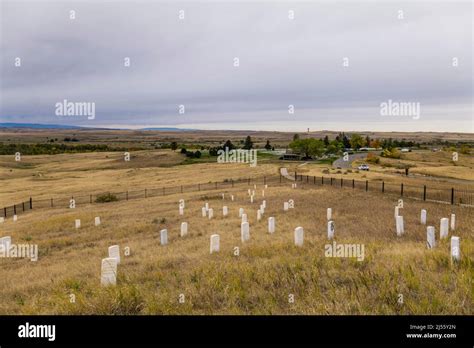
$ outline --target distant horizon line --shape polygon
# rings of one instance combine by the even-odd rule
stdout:
[[[119,130],[142,131],[165,130],[188,131],[210,131],[217,132],[221,131],[236,132],[265,132],[288,133],[308,133],[325,132],[338,133],[342,132],[346,133],[437,133],[444,134],[449,133],[454,134],[458,133],[465,134],[474,134],[474,132],[450,131],[428,131],[414,130],[410,131],[400,130],[393,130],[389,131],[385,130],[338,130],[320,129],[307,131],[289,130],[285,131],[279,130],[273,130],[239,129],[222,129],[175,127],[177,126],[146,126],[139,128],[134,128],[116,125],[112,126],[107,126],[103,125],[93,126],[85,125],[83,126],[45,123],[32,123],[28,122],[24,123],[16,122],[0,122],[0,128],[19,128],[42,129],[58,129],[71,130],[75,129],[82,130]]]

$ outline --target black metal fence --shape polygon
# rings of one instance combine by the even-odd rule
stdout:
[[[296,182],[305,182],[313,185],[322,186],[326,185],[343,188],[349,188],[363,190],[370,192],[379,192],[398,196],[426,201],[470,206],[474,206],[474,191],[467,190],[463,190],[456,188],[440,189],[442,188],[429,188],[425,185],[421,186],[414,185],[387,183],[383,181],[371,181],[367,180],[363,181],[359,180],[328,177],[321,177],[293,174]]]
[[[23,213],[33,209],[39,209],[59,207],[65,208],[70,207],[72,198],[75,205],[93,204],[100,202],[100,199],[107,195],[115,201],[130,200],[184,193],[214,190],[222,190],[244,185],[282,185],[288,182],[284,176],[279,176],[267,176],[242,179],[227,179],[217,182],[211,182],[188,185],[172,186],[165,186],[158,188],[147,188],[139,190],[119,192],[105,192],[86,195],[80,194],[69,197],[57,197],[35,200],[31,198],[27,201],[3,208],[3,213],[0,213],[5,218]],[[421,186],[389,183],[382,181],[374,181],[337,178],[302,175],[294,174],[293,178],[297,182],[304,182],[310,184],[306,188],[314,186],[326,186],[355,189],[386,194],[432,202],[439,202],[451,204],[460,204],[468,206],[474,206],[474,191],[455,189],[456,188],[445,189],[429,188],[425,185]]]

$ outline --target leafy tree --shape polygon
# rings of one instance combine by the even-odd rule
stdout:
[[[350,140],[351,148],[355,149],[359,149],[359,148],[364,146],[365,144],[365,139],[358,134],[353,134]]]
[[[293,151],[298,152],[304,154],[304,157],[321,156],[324,150],[324,143],[320,140],[312,138],[305,139],[299,139],[295,140],[288,145]]]
[[[293,139],[293,141],[300,139],[299,134],[294,134]]]
[[[177,142],[173,142],[170,144],[170,148],[174,151],[178,148],[178,146]]]
[[[380,140],[376,139],[373,139],[370,143],[370,147],[377,148],[379,148],[381,145]]]

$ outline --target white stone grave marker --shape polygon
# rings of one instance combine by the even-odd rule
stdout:
[[[275,218],[273,217],[269,217],[268,220],[268,232],[270,233],[274,233],[275,231]]]
[[[239,217],[243,217],[242,216],[244,212],[244,209],[243,208],[239,208]]]
[[[247,215],[248,214],[243,213],[242,216],[242,220],[241,221],[242,223],[247,222],[248,222]]]
[[[210,252],[211,254],[214,252],[219,252],[220,248],[220,238],[218,234],[212,234],[210,238]]]
[[[428,226],[427,229],[427,248],[430,249],[434,248],[436,246],[435,233],[435,228],[432,226]]]
[[[398,236],[402,236],[400,235],[404,234],[404,225],[403,216],[397,216],[396,219],[396,232]]]
[[[241,238],[242,242],[248,241],[250,239],[250,235],[249,224],[248,222],[242,222],[241,227]]]
[[[117,262],[116,258],[104,258],[103,260],[102,258],[101,273],[101,285],[104,286],[112,285],[116,285],[117,267]]]
[[[327,231],[328,239],[330,240],[334,238],[335,228],[334,221],[330,220],[327,224]]]
[[[186,222],[182,222],[181,225],[180,233],[181,237],[183,237],[187,235],[188,231],[188,223]]]
[[[227,206],[223,206],[223,215],[224,217],[228,215],[228,207]]]
[[[450,225],[451,230],[453,231],[455,230],[456,220],[455,220],[456,218],[455,214],[451,214]]]
[[[161,245],[165,245],[168,244],[168,240],[167,229],[164,229],[160,231],[160,243]]]
[[[118,245],[112,245],[114,246],[110,246],[108,249],[109,258],[114,258],[117,260],[117,264],[121,263],[120,262],[120,249]]]
[[[213,210],[214,209],[210,208],[209,207],[208,214],[209,219],[212,219],[213,217]]]
[[[295,245],[298,246],[302,246],[303,244],[304,235],[304,231],[302,227],[297,227],[294,232],[294,237]]]
[[[101,223],[100,217],[95,217],[95,222],[94,220],[95,226],[99,226]]]
[[[80,219],[76,219],[75,222],[75,228],[77,229],[81,227],[81,223]]]
[[[424,209],[421,210],[420,220],[421,224],[426,224],[427,216],[427,211]]]
[[[206,217],[207,215],[207,211],[205,207],[202,207],[202,217]]]
[[[448,234],[449,223],[449,219],[447,218],[442,218],[440,221],[440,239],[445,238],[447,238]]]
[[[288,202],[284,202],[284,211],[288,211],[289,209],[289,203]]]
[[[451,256],[454,261],[460,261],[460,238],[456,236],[452,236],[451,239]]]

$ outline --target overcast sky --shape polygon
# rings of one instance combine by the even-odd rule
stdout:
[[[156,126],[211,129],[319,130],[442,131],[473,132],[473,6],[471,2],[434,1],[410,2],[389,1],[245,2],[161,2],[127,1],[115,2],[99,1],[69,1],[1,1],[1,93],[0,122],[42,123],[108,127],[138,128]],[[56,116],[55,104],[65,99],[72,102],[95,102],[96,116],[93,121],[84,116]],[[381,115],[380,103],[389,101],[420,103],[420,117]],[[130,57],[131,67],[124,67],[124,57]],[[234,67],[234,57],[239,57],[240,67]],[[21,67],[15,67],[16,57],[21,58]],[[180,104],[185,105],[185,114],[179,114]],[[289,104],[294,105],[294,115],[288,112]],[[289,10],[294,10],[294,20],[289,19]],[[70,20],[70,10],[74,10],[76,18]],[[184,10],[184,19],[179,19],[179,10]],[[457,58],[458,66],[453,68],[453,58]],[[342,66],[346,56],[350,66]]]

